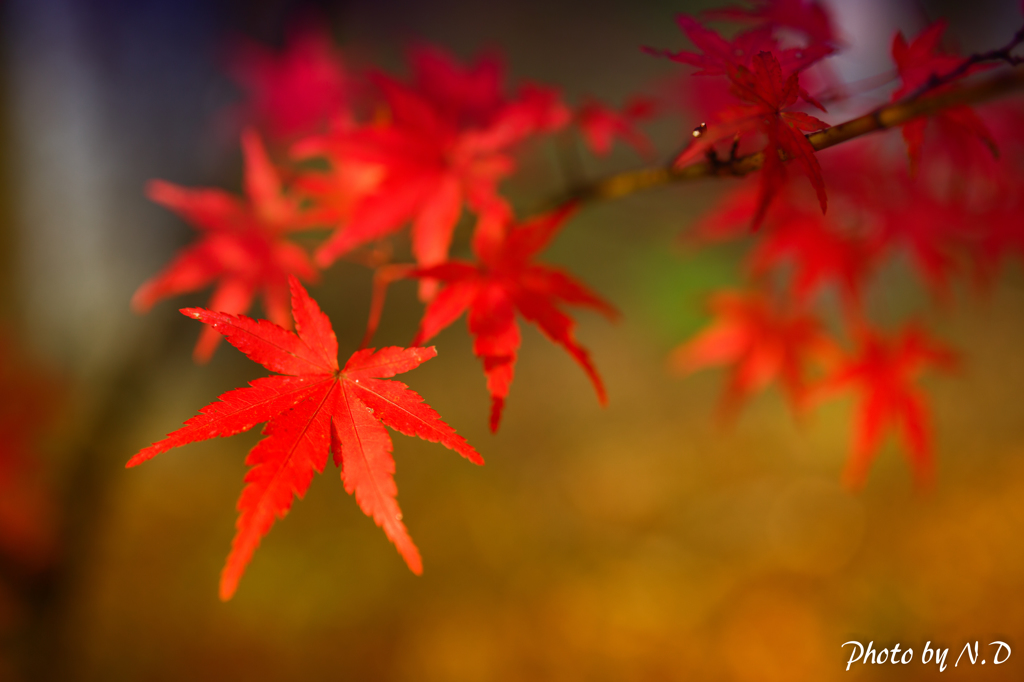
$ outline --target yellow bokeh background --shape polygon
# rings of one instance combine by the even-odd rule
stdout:
[[[945,305],[933,305],[902,262],[881,275],[868,303],[887,324],[915,315],[965,354],[959,374],[924,380],[932,404],[938,475],[934,489],[918,490],[896,443],[886,443],[862,492],[846,491],[839,480],[850,447],[852,402],[838,400],[797,421],[774,389],[754,399],[731,427],[716,420],[722,372],[675,377],[665,365],[669,350],[708,321],[703,296],[741,280],[742,246],[697,250],[676,239],[723,190],[716,182],[660,190],[582,209],[546,254],[614,302],[626,315],[618,326],[582,312],[578,333],[606,380],[611,403],[602,410],[581,368],[532,328],[527,328],[501,432],[488,433],[486,385],[462,320],[436,337],[439,356],[402,378],[476,446],[488,463],[477,468],[438,445],[395,435],[396,479],[405,520],[424,557],[424,576],[413,576],[381,532],[346,493],[332,465],[261,544],[232,602],[217,601],[217,578],[230,544],[246,455],[259,433],[187,446],[126,472],[122,462],[223,393],[265,373],[225,343],[208,366],[193,365],[189,352],[199,326],[174,310],[206,303],[206,291],[163,303],[143,318],[129,313],[131,292],[192,237],[187,227],[142,197],[144,181],[156,176],[186,185],[239,186],[237,150],[208,123],[236,94],[216,78],[216,45],[233,31],[274,38],[291,15],[314,9],[329,21],[355,59],[401,71],[401,45],[418,38],[448,45],[463,58],[490,44],[507,48],[511,74],[561,85],[574,101],[587,92],[618,102],[637,87],[661,87],[679,68],[640,52],[639,45],[682,46],[672,15],[701,8],[668,3],[286,3],[7,1],[5,11],[4,188],[3,311],[31,347],[68,379],[72,409],[44,447],[58,490],[86,457],[100,477],[74,574],[60,600],[59,671],[68,680],[162,680],[637,681],[1020,680],[1024,675],[1024,542],[1024,284],[1018,262],[985,294],[965,286]],[[358,264],[341,263],[310,291],[334,321],[343,355],[356,350],[367,312],[370,273]],[[996,45],[1019,17],[1014,3],[982,3],[972,11],[922,2],[927,12],[952,11],[965,50]],[[560,186],[548,149],[532,149],[508,191],[522,209],[535,207]],[[49,654],[13,633],[28,616],[23,595],[0,590],[0,630],[7,639],[0,675],[20,679],[16,660]],[[408,343],[422,309],[409,282],[394,286],[376,343]],[[923,24],[913,3],[873,3],[867,26],[884,50],[894,27],[914,32]],[[910,665],[847,665],[851,640],[916,652]],[[951,667],[964,645],[1001,640],[1015,649],[1007,663]],[[667,156],[693,121],[669,119],[652,131]],[[640,163],[627,149],[586,167],[593,176]],[[920,662],[924,643],[949,649],[947,671]],[[833,3],[855,30],[853,3]]]

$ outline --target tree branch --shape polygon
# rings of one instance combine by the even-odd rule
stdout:
[[[924,97],[913,95],[894,103],[880,107],[862,116],[808,135],[807,139],[817,152],[867,134],[894,128],[918,117],[930,115],[955,106],[981,103],[1024,88],[1024,69],[1016,68],[978,81],[959,88]],[[702,161],[678,168],[670,165],[647,168],[619,173],[572,189],[553,204],[557,207],[570,202],[588,202],[618,198],[654,187],[718,176],[742,177],[760,169],[764,162],[764,152],[759,152],[723,161],[712,155]],[[947,75],[940,85],[945,83],[951,75]]]
[[[952,82],[967,74],[976,65],[986,62],[1000,61],[1012,66],[1017,66],[1024,63],[1024,57],[1012,56],[1012,51],[1019,45],[1024,43],[1024,26],[1016,32],[1016,33],[1008,44],[1001,48],[975,54],[966,59],[955,69],[941,76],[933,74],[923,86],[909,96],[909,99],[914,99],[932,90]]]

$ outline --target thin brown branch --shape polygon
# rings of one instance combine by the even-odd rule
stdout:
[[[942,92],[928,97],[910,97],[874,110],[862,116],[808,135],[807,138],[817,152],[870,133],[892,129],[918,117],[931,115],[955,106],[981,103],[1024,88],[1024,68],[1015,68],[977,81],[959,88]],[[764,162],[764,152],[759,152],[722,161],[713,156],[701,161],[682,167],[660,166],[619,173],[569,191],[554,204],[559,206],[571,201],[586,202],[614,199],[654,187],[718,176],[742,177],[760,169]]]
[[[969,73],[974,66],[988,62],[1002,62],[1011,66],[1017,66],[1024,63],[1024,58],[1012,54],[1013,50],[1024,42],[1024,27],[1018,30],[1009,43],[1001,48],[995,49],[985,52],[972,55],[963,61],[958,67],[943,75],[933,74],[923,86],[910,95],[908,99],[914,99],[944,85],[951,83]]]

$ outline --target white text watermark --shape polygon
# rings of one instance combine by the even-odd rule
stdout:
[[[930,639],[924,646],[919,655],[915,657],[914,648],[902,649],[899,643],[887,648],[875,648],[873,640],[866,645],[861,642],[851,640],[843,644],[842,648],[850,647],[850,655],[845,669],[849,671],[854,664],[871,665],[910,665],[916,660],[923,664],[937,666],[940,672],[947,670],[949,648],[932,647]],[[1001,665],[1009,659],[1012,652],[1010,645],[1005,642],[997,640],[990,643],[987,650],[980,646],[978,641],[965,643],[952,667],[958,667],[962,664],[967,665],[984,665],[990,662],[995,665]]]

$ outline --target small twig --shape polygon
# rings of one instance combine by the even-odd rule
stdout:
[[[386,299],[387,290],[391,283],[406,277],[415,270],[415,265],[397,264],[379,266],[374,272],[370,307],[366,331],[360,345],[360,350],[368,347],[379,325]]]
[[[817,100],[824,105],[847,100],[878,89],[894,81],[898,77],[897,70],[893,69],[885,72],[862,78],[833,87],[816,96]]]
[[[381,241],[362,250],[355,250],[345,255],[345,260],[373,269],[380,267],[388,263],[393,255],[394,248],[392,242],[388,241]]]
[[[910,95],[907,99],[915,99],[929,92],[954,81],[968,73],[973,66],[987,62],[1000,61],[1012,66],[1017,66],[1024,63],[1024,57],[1013,56],[1011,53],[1016,47],[1024,42],[1024,26],[1017,32],[1008,44],[1003,47],[985,52],[972,55],[963,61],[958,67],[943,75],[932,74],[927,82]]]

